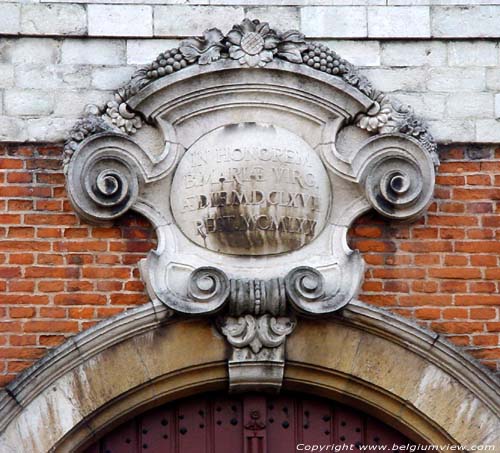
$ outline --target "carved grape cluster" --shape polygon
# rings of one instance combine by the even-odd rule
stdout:
[[[146,76],[151,79],[156,79],[163,76],[167,75],[186,67],[189,63],[184,57],[178,48],[174,48],[159,54],[155,61],[150,64],[146,73]]]
[[[314,69],[340,78],[363,93],[374,101],[372,108],[356,118],[356,124],[369,132],[380,134],[398,132],[415,137],[431,155],[437,165],[439,161],[436,151],[436,144],[426,125],[409,110],[398,106],[390,99],[374,88],[369,81],[351,64],[325,45],[320,43],[306,43],[304,36],[297,31],[291,30],[284,33],[271,29],[267,23],[245,19],[241,24],[235,25],[227,35],[215,28],[205,31],[202,37],[192,38],[183,41],[180,46],[163,52],[150,64],[137,70],[129,83],[116,92],[115,99],[110,101],[103,109],[104,113],[95,113],[93,118],[78,122],[66,144],[68,162],[80,142],[88,136],[101,130],[116,128],[127,135],[135,133],[142,125],[142,119],[128,108],[127,101],[147,85],[158,78],[171,74],[193,64],[206,65],[222,59],[235,59],[249,66],[263,66],[274,59],[278,59],[298,64],[305,64]]]
[[[348,63],[332,50],[324,45],[316,43],[312,43],[308,45],[307,50],[302,54],[304,63],[313,68],[333,75],[341,75],[347,72]]]

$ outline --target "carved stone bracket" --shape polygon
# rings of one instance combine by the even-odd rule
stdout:
[[[286,336],[292,333],[296,322],[289,317],[274,317],[268,314],[258,316],[248,314],[237,318],[229,316],[225,318],[221,329],[227,340],[232,347],[232,352],[229,362],[229,378],[231,391],[250,390],[279,390],[283,377],[285,358],[285,344]]]
[[[364,264],[358,252],[347,247],[347,231],[357,216],[372,208],[391,220],[413,219],[424,212],[432,199],[437,158],[435,142],[422,121],[411,110],[376,89],[355,67],[323,44],[309,42],[297,31],[280,32],[257,20],[244,20],[225,35],[216,28],[161,53],[153,63],[138,70],[105,106],[90,106],[68,136],[64,163],[69,197],[77,213],[88,222],[108,224],[131,209],[148,217],[156,231],[159,245],[139,265],[150,299],[164,304],[179,315],[218,315],[220,330],[231,346],[229,373],[231,390],[263,388],[278,389],[283,376],[286,338],[293,333],[297,315],[322,316],[339,310],[355,298],[363,279]]]

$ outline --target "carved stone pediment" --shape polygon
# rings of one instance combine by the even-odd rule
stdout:
[[[74,128],[67,143],[65,167],[70,198],[77,212],[89,222],[108,223],[132,208],[146,216],[156,228],[159,246],[139,263],[150,299],[163,303],[178,314],[218,314],[220,329],[234,349],[229,364],[231,388],[279,387],[283,373],[286,336],[291,334],[296,323],[294,314],[319,315],[335,312],[350,302],[358,292],[363,276],[363,262],[358,253],[348,248],[345,234],[355,218],[372,207],[391,219],[411,219],[424,212],[433,195],[434,167],[438,162],[432,137],[411,112],[375,89],[354,67],[323,45],[306,42],[299,32],[278,33],[262,22],[245,20],[225,36],[215,28],[160,55],[154,63],[139,71],[106,107],[89,107],[87,115]]]

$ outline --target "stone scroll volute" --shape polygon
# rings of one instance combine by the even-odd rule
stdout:
[[[346,232],[356,217],[372,208],[390,219],[412,219],[423,213],[432,199],[435,167],[438,163],[435,143],[422,122],[410,110],[375,89],[353,66],[324,45],[308,42],[298,31],[277,32],[264,23],[246,20],[224,35],[216,28],[163,53],[150,66],[140,69],[106,106],[88,108],[86,116],[76,124],[65,147],[68,194],[77,212],[88,222],[109,223],[132,208],[149,218],[158,235],[158,247],[139,263],[151,301],[165,304],[177,315],[213,315],[233,350],[229,359],[229,379],[232,390],[255,388],[279,389],[283,374],[286,337],[291,335],[300,315],[321,316],[340,310],[355,297],[362,281],[364,264],[358,253],[347,246]]]

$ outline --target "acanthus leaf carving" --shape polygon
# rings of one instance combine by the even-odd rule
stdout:
[[[290,334],[295,326],[295,322],[288,317],[274,317],[268,314],[257,316],[248,314],[237,318],[231,317],[225,318],[224,323],[221,328],[229,343],[233,346],[240,349],[249,347],[253,354],[257,355],[265,348],[273,349],[283,344],[285,340],[286,336]]]

